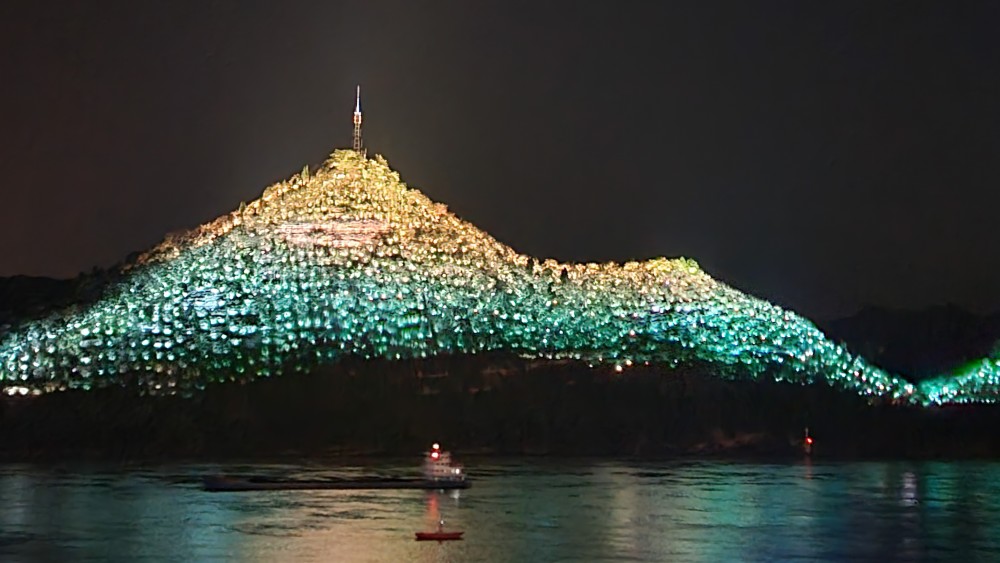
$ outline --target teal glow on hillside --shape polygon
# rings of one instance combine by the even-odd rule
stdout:
[[[983,359],[969,364],[959,369],[955,373],[924,381],[920,385],[921,395],[927,403],[939,404],[950,403],[994,403],[1000,396],[1000,357]]]
[[[134,376],[150,391],[191,390],[213,382],[252,379],[310,367],[348,356],[395,359],[501,350],[529,357],[576,359],[622,372],[639,363],[675,366],[696,362],[708,365],[721,377],[827,384],[863,395],[908,403],[956,399],[927,386],[920,389],[869,364],[827,339],[811,322],[713,280],[692,261],[660,259],[622,264],[566,264],[522,256],[403,184],[382,159],[368,160],[353,151],[337,151],[313,176],[308,171],[267,189],[260,199],[183,236],[168,239],[129,266],[126,275],[95,304],[18,326],[0,339],[0,380],[9,392],[39,392],[113,384]]]

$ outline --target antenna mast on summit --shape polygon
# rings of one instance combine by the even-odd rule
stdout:
[[[363,148],[362,143],[361,130],[362,120],[362,116],[360,104],[360,87],[358,84],[357,88],[356,107],[353,116],[353,123],[354,127],[353,138],[353,150],[361,152]]]

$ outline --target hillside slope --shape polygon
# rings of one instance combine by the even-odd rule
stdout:
[[[367,159],[352,151],[339,150],[313,175],[306,171],[267,189],[259,199],[186,234],[172,236],[137,259],[96,301],[14,327],[0,339],[0,379],[8,393],[33,393],[136,381],[150,391],[192,390],[213,382],[252,379],[315,366],[347,357],[398,359],[498,351],[530,357],[577,359],[622,370],[643,362],[661,365],[706,364],[721,377],[823,383],[866,396],[921,403],[925,398],[912,385],[873,366],[827,339],[810,321],[715,281],[689,259],[659,259],[621,264],[568,264],[522,256],[407,186],[382,158]]]

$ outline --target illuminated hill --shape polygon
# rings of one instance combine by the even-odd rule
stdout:
[[[920,383],[920,391],[923,402],[936,404],[955,403],[995,403],[1000,395],[1000,349],[990,357],[972,362],[950,374],[946,374]]]
[[[336,151],[316,173],[304,172],[267,189],[259,199],[184,235],[171,237],[139,258],[96,302],[15,327],[0,340],[0,380],[8,393],[43,392],[137,381],[148,391],[193,390],[214,382],[253,379],[311,367],[346,357],[403,359],[497,351],[535,358],[575,359],[619,372],[641,362],[667,366],[699,364],[721,377],[826,384],[866,396],[920,403],[929,397],[901,378],[893,377],[830,341],[810,321],[715,281],[689,259],[660,259],[622,264],[566,264],[522,256],[404,184],[383,159],[367,160],[354,151]]]

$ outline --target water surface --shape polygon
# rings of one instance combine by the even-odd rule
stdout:
[[[114,465],[0,465],[0,561],[62,560],[283,561],[571,561],[994,560],[1000,558],[1000,462],[940,462],[757,463],[717,461],[650,463],[624,461],[476,461],[468,469],[475,480],[472,488],[461,492],[387,491],[301,491],[209,493],[200,490],[200,477],[209,473],[262,473],[302,476],[413,472],[413,467],[373,462],[363,467],[330,463],[247,465],[170,465],[137,467]],[[414,531],[432,529],[439,517],[451,528],[466,530],[464,542],[414,542]]]

